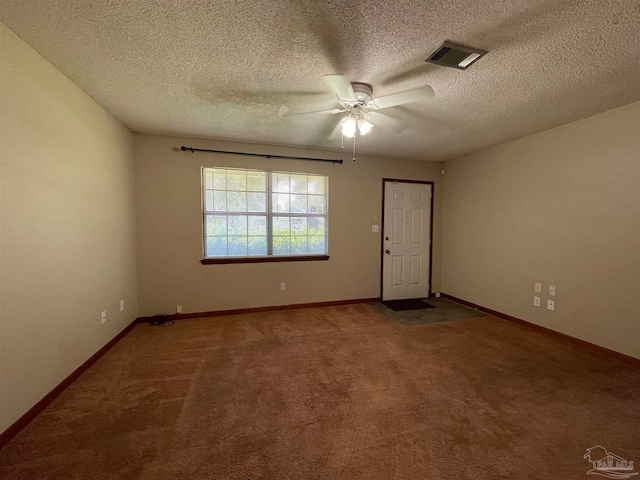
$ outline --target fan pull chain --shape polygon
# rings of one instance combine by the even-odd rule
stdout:
[[[356,159],[356,134],[354,134],[353,139],[353,161],[357,160]]]
[[[341,150],[344,150],[344,136],[342,133],[341,138]]]

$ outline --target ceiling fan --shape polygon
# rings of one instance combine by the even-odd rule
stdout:
[[[434,91],[428,84],[420,87],[377,98],[373,98],[373,87],[369,84],[358,82],[350,82],[344,75],[338,74],[322,76],[323,80],[329,89],[337,95],[340,108],[336,108],[318,111],[287,114],[288,110],[284,106],[281,110],[281,116],[287,115],[334,114],[348,113],[337,123],[336,130],[340,125],[343,137],[354,138],[358,132],[362,135],[367,135],[375,125],[388,125],[399,131],[406,127],[399,121],[379,110],[424,100],[434,96]]]

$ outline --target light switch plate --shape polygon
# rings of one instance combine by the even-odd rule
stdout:
[[[556,296],[556,286],[550,285],[549,286],[549,295],[552,296]]]
[[[547,303],[547,309],[553,311],[555,310],[555,302],[552,300],[548,300]]]
[[[536,283],[535,282],[534,287],[535,292],[540,293],[541,293],[542,289],[542,284],[540,283]]]
[[[378,233],[379,231],[379,226],[377,225],[372,225],[372,232],[374,233]]]
[[[534,306],[539,307],[541,306],[541,298],[537,296],[534,296]]]

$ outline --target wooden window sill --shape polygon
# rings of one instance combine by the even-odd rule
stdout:
[[[221,264],[257,263],[287,262],[310,261],[321,261],[330,260],[328,255],[302,255],[300,256],[280,256],[258,257],[232,257],[210,258],[206,258],[201,260],[202,265]]]

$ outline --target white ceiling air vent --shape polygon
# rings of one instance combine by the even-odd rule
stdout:
[[[474,63],[480,58],[488,52],[483,50],[462,46],[451,42],[445,41],[438,49],[425,60],[426,62],[435,63],[435,64],[464,70]]]

